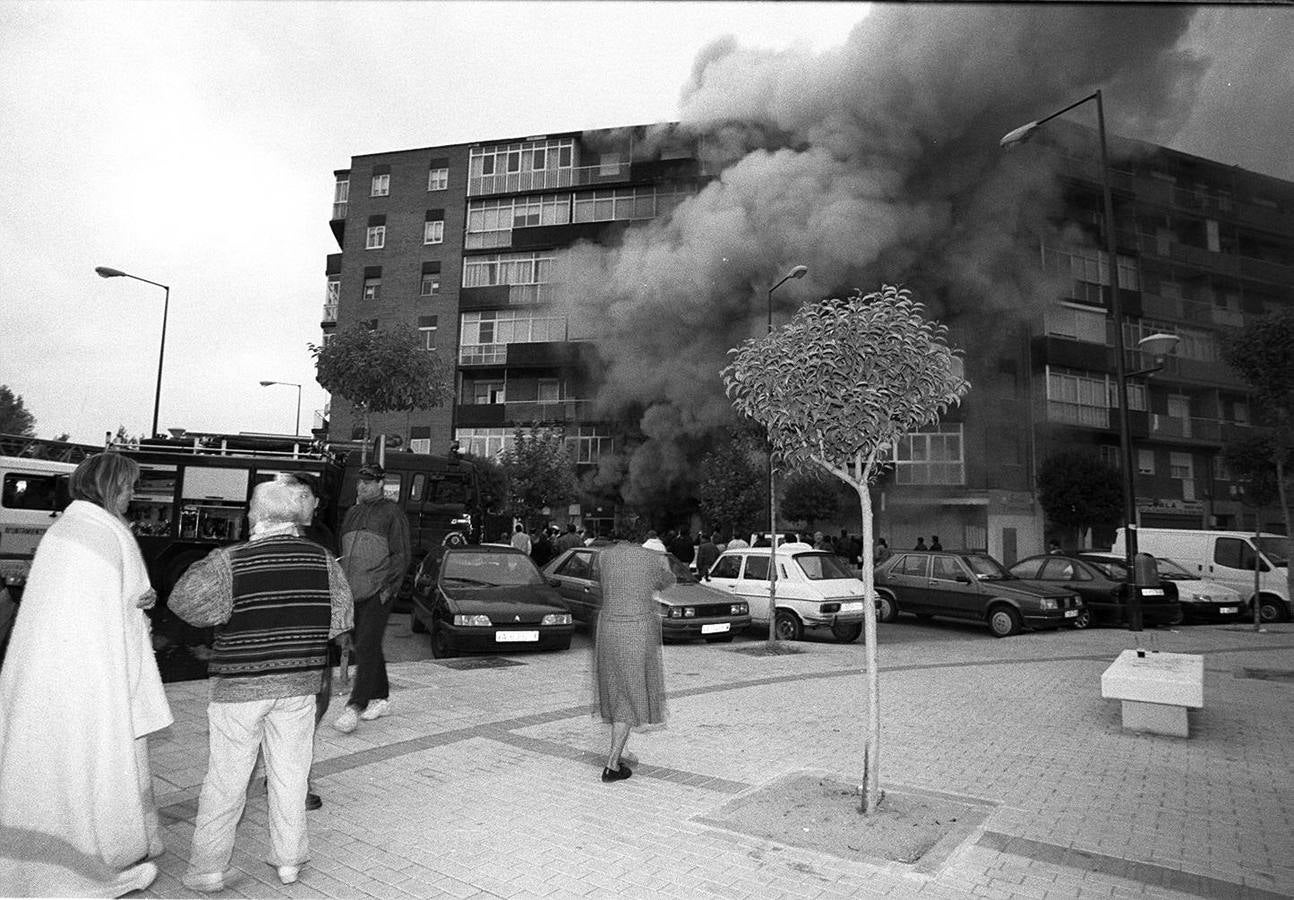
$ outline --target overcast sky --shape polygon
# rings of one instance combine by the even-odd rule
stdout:
[[[610,3],[0,2],[0,382],[22,396],[41,436],[96,442],[119,425],[143,434],[151,423],[163,300],[162,289],[126,279],[99,279],[94,266],[113,267],[172,287],[159,425],[203,431],[293,431],[296,388],[258,386],[261,379],[303,384],[302,430],[324,402],[306,345],[319,340],[326,254],[338,251],[328,226],[335,170],[348,167],[352,155],[476,140],[671,120],[699,50],[726,34],[743,46],[813,53],[836,47],[866,15],[866,5],[845,3]],[[1288,139],[1272,140],[1272,116],[1288,127],[1294,89],[1294,10],[1207,8],[1198,17],[1186,44],[1212,58],[1191,117],[1170,146],[1293,179]]]

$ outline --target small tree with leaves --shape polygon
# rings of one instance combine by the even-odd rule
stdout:
[[[722,528],[725,539],[729,534],[745,536],[753,532],[765,503],[764,475],[767,458],[763,435],[741,425],[733,425],[723,430],[713,449],[702,456],[697,491],[701,509],[711,531]]]
[[[537,427],[524,431],[519,429],[514,432],[512,444],[503,453],[501,462],[508,478],[507,512],[530,526],[534,524],[544,507],[569,503],[576,493],[576,480],[574,466],[567,451],[563,434],[558,430]]]
[[[326,390],[349,401],[363,419],[365,446],[370,435],[371,414],[429,408],[441,405],[452,395],[453,372],[436,352],[424,349],[417,331],[407,326],[399,326],[389,329],[371,329],[361,326],[354,326],[336,334],[326,345],[308,345],[316,361],[317,381]]]
[[[1047,457],[1040,466],[1037,481],[1039,502],[1049,521],[1075,535],[1094,527],[1115,528],[1123,516],[1121,480],[1120,472],[1104,462],[1092,453],[1079,450],[1066,450]]]
[[[7,385],[0,385],[0,434],[7,434],[25,437],[33,437],[35,433],[35,418],[25,407],[22,397],[14,394]]]
[[[1291,474],[1288,462],[1294,450],[1294,310],[1285,309],[1258,318],[1224,340],[1222,347],[1222,357],[1252,388],[1263,423],[1271,428],[1271,464],[1275,471],[1275,486],[1287,534],[1294,534],[1294,517],[1291,513],[1289,481]],[[1294,597],[1294,567],[1287,567],[1287,591]]]
[[[923,306],[905,289],[886,285],[878,292],[803,306],[788,324],[764,337],[748,340],[732,352],[733,362],[721,372],[734,407],[766,427],[776,461],[781,467],[815,466],[841,479],[856,491],[860,506],[864,548],[873,546],[873,525],[869,487],[889,459],[889,451],[903,435],[933,423],[968,391],[960,360],[946,342],[946,328],[925,318]],[[860,807],[866,814],[884,797],[879,791],[879,699],[876,664],[876,623],[874,603],[863,603],[868,707]],[[865,597],[874,598],[874,572],[871,553],[862,554]]]

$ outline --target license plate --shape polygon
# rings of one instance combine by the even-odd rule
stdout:
[[[539,631],[500,631],[496,633],[496,642],[537,642],[539,639]]]
[[[863,612],[863,601],[850,601],[848,602],[842,602],[839,611],[841,613],[848,613]]]
[[[1165,595],[1163,589],[1159,588],[1143,588],[1141,592],[1143,596],[1148,596],[1146,597],[1154,596],[1156,597]]]
[[[730,623],[715,623],[702,625],[701,630],[701,634],[708,634],[728,632],[730,629]]]
[[[1078,614],[1078,610],[1064,610],[1064,618],[1076,618]]]
[[[1219,614],[1233,614],[1239,612],[1239,608],[1232,606],[1230,607],[1219,607]]]

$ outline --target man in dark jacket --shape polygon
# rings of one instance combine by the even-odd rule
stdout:
[[[355,636],[353,642],[357,669],[346,708],[334,722],[334,727],[344,733],[354,732],[360,719],[373,720],[389,711],[389,685],[382,646],[387,620],[411,560],[410,539],[406,517],[400,505],[384,497],[385,470],[379,465],[369,464],[360,468],[357,486],[357,504],[347,511],[341,529],[342,565],[354,597]]]
[[[713,532],[697,547],[696,560],[696,565],[698,577],[703,580],[708,580],[708,573],[720,554],[718,544],[720,537],[719,532]]]

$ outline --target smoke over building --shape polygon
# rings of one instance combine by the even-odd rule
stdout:
[[[1042,281],[1036,235],[1047,231],[1061,199],[1047,154],[1004,154],[997,141],[1007,130],[1103,88],[1111,133],[1170,137],[1186,119],[1207,60],[1177,47],[1194,14],[1188,8],[880,6],[854,28],[843,46],[824,52],[747,50],[721,39],[702,52],[682,93],[680,128],[698,137],[714,179],[665,220],[627,232],[622,245],[612,248],[583,245],[571,253],[571,320],[587,323],[608,369],[599,400],[608,413],[640,408],[644,444],[633,449],[623,493],[630,501],[658,495],[690,478],[691,447],[732,415],[718,376],[727,350],[766,327],[767,288],[795,263],[809,266],[809,275],[776,292],[776,315],[782,320],[804,301],[888,282],[910,285],[971,356],[984,349],[985,335],[959,333],[956,320],[967,311],[1024,312],[1055,295]]]

